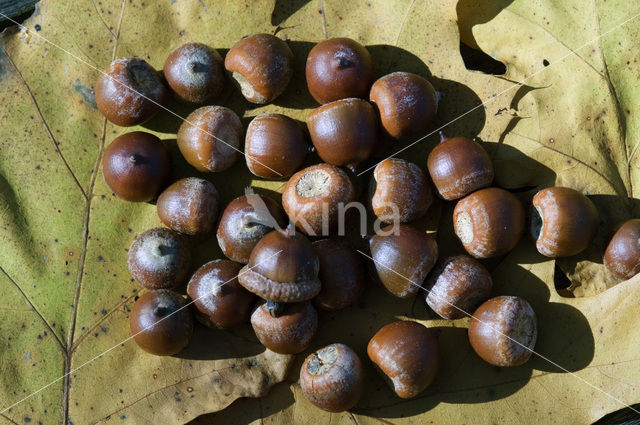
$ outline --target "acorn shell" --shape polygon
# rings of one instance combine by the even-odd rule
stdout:
[[[487,269],[478,261],[468,255],[458,255],[445,258],[439,261],[431,272],[425,285],[426,293],[425,299],[430,308],[444,319],[454,320],[468,316],[483,302],[489,298],[492,287],[492,278]]]
[[[300,385],[303,393],[310,402],[321,409],[331,412],[339,412],[348,410],[355,406],[362,396],[364,389],[364,372],[360,359],[352,349],[346,345],[338,343],[332,344],[314,352],[305,359],[300,371]]]
[[[222,214],[216,236],[219,245],[224,254],[233,261],[245,264],[249,262],[250,255],[253,249],[264,236],[276,228],[284,229],[288,221],[286,215],[278,203],[271,198],[252,193],[236,198],[229,203]]]
[[[192,300],[197,312],[196,316],[200,322],[208,326],[223,329],[228,329],[249,321],[250,314],[254,304],[255,296],[240,285],[237,278],[242,265],[228,260],[214,260],[203,265],[194,273],[187,286],[187,293]]]
[[[336,239],[323,239],[312,243],[313,247],[319,259],[319,276],[321,283],[321,291],[314,300],[316,306],[325,310],[336,310],[344,308],[354,303],[362,294],[366,287],[366,273],[361,255],[345,241]]]
[[[374,213],[382,222],[391,223],[398,221],[405,223],[413,221],[421,217],[427,212],[433,201],[433,195],[428,182],[424,174],[417,165],[401,159],[393,158],[387,158],[378,164],[374,171],[373,177],[375,181],[375,191],[371,201]]]
[[[319,267],[318,258],[309,240],[299,233],[291,234],[284,231],[273,231],[262,238],[252,251],[248,264],[241,271],[238,278],[241,285],[265,300],[293,303],[308,300],[316,296],[322,287],[318,277]]]
[[[255,34],[238,41],[229,51],[225,58],[225,69],[231,73],[232,80],[238,84],[244,97],[251,102],[261,104],[271,102],[285,90],[292,76],[293,53],[286,42],[272,34]]]
[[[334,165],[347,167],[353,170],[361,162],[368,158],[372,153],[378,141],[378,119],[374,108],[370,103],[362,99],[348,98],[329,103],[313,110],[307,119],[307,124],[310,136],[317,153],[324,162]]]
[[[178,148],[186,161],[200,172],[216,172],[223,171],[229,168],[235,163],[242,151],[240,150],[243,136],[243,126],[238,116],[231,109],[219,106],[204,106],[193,111],[182,124],[177,134]]]
[[[193,318],[185,299],[177,293],[166,289],[161,289],[148,292],[140,296],[134,304],[130,314],[130,330],[133,338],[137,345],[145,351],[155,355],[172,355],[177,353],[187,346],[191,338],[193,330]]]
[[[548,257],[563,257],[575,255],[586,249],[594,238],[598,230],[599,220],[598,212],[592,201],[583,194],[573,189],[564,187],[551,187],[539,191],[533,198],[532,224],[531,229],[533,238],[536,242],[536,247],[540,253]]]
[[[380,329],[370,340],[367,347],[367,352],[369,357],[389,380],[387,381],[398,396],[405,399],[417,396],[432,383],[436,376],[440,361],[438,342],[431,330],[418,323],[410,321],[399,321],[387,325]]]
[[[428,157],[427,165],[430,175],[439,195],[446,200],[452,200],[461,198],[477,190],[490,185],[494,178],[494,169],[491,159],[482,146],[470,139],[463,137],[457,137],[449,138],[443,135],[441,141],[431,152]]]
[[[631,278],[640,272],[640,219],[632,219],[625,222],[616,232],[608,245],[604,255],[604,263],[614,276],[620,279],[626,280]]]
[[[384,76],[373,83],[370,93],[370,100],[378,106],[382,127],[387,134],[395,139],[401,139],[419,135],[425,132],[436,115],[438,101],[435,89],[425,78],[415,74],[404,72],[395,72]]]
[[[213,183],[206,180],[194,177],[189,177],[177,181],[162,192],[157,201],[157,210],[160,220],[171,229],[187,235],[197,235],[206,234],[214,231],[219,209],[219,195]]]
[[[285,185],[282,195],[283,207],[293,224],[300,230],[309,235],[317,236],[335,233],[339,224],[341,208],[344,213],[346,205],[356,200],[356,194],[354,186],[346,172],[339,168],[328,164],[318,164],[302,170],[294,174]]]
[[[310,148],[303,128],[294,120],[284,115],[278,114],[262,114],[255,117],[250,123],[247,129],[245,141],[245,155],[247,166],[255,176],[271,179],[285,178],[290,176],[301,167]]]
[[[435,264],[438,257],[438,249],[436,241],[424,232],[408,225],[398,225],[396,231],[394,226],[388,226],[384,228],[370,239],[371,254],[380,280],[384,287],[393,295],[400,298],[408,298],[416,295],[421,288],[426,277]]]
[[[178,286],[186,280],[189,269],[191,255],[190,250],[184,237],[178,233],[166,228],[156,227],[145,231],[135,236],[128,253],[128,268],[133,277],[144,287],[148,289],[173,288]]]
[[[148,120],[159,111],[166,97],[167,90],[161,80],[158,72],[144,60],[137,57],[126,57],[114,60],[99,77],[95,89],[95,100],[98,110],[111,122],[120,126],[132,126],[141,124]]]
[[[200,104],[204,103],[218,96],[224,87],[225,81],[225,72],[223,60],[219,53],[213,48],[201,43],[188,42],[179,46],[170,53],[165,62],[163,72],[166,82],[178,98],[186,102]]]
[[[484,303],[473,313],[468,332],[471,345],[476,353],[485,361],[496,366],[517,366],[523,364],[531,357],[537,338],[537,322],[535,313],[529,303],[524,299],[513,296],[500,296],[489,300]]]
[[[369,89],[373,75],[373,65],[371,56],[366,48],[354,40],[342,37],[344,38],[333,38],[319,42],[311,50],[307,58],[305,71],[307,86],[314,99],[322,104],[345,98],[358,97],[365,97]]]
[[[469,195],[458,202],[455,207],[453,214],[454,230],[467,252],[475,258],[491,258],[506,254],[516,246],[524,232],[525,214],[524,209],[520,201],[511,193],[499,188],[485,188]]]
[[[123,134],[114,139],[106,148],[102,159],[103,176],[106,183],[117,196],[128,201],[134,201],[138,202],[149,201],[155,198],[168,182],[171,175],[171,157],[168,150],[158,137],[152,134],[140,131],[136,131]]]
[[[318,325],[317,313],[309,301],[288,304],[278,317],[271,316],[265,307],[267,303],[262,303],[256,307],[251,316],[251,323],[258,339],[268,349],[280,354],[297,354],[307,349],[316,333]]]

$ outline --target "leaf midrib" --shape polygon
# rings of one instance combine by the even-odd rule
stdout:
[[[77,278],[72,306],[70,326],[68,327],[67,342],[66,346],[65,371],[63,387],[63,423],[66,424],[69,420],[69,408],[71,379],[70,375],[71,371],[71,362],[74,351],[74,339],[77,320],[78,305],[83,281],[89,233],[89,228],[91,209],[91,205],[93,198],[93,191],[98,173],[99,166],[102,159],[105,144],[107,120],[103,118],[102,123],[102,127],[98,152],[95,163],[93,167],[85,198],[85,205],[83,223],[83,232],[82,245],[79,262]],[[114,36],[114,46],[111,61],[115,60],[117,53],[121,28],[125,7],[125,0],[122,0],[120,13],[117,26],[116,33],[109,32]]]

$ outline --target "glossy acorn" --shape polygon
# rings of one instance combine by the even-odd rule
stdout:
[[[599,224],[599,217],[597,209],[591,200],[581,193],[573,189],[564,187],[552,187],[541,190],[533,197],[532,204],[533,208],[532,212],[531,233],[536,243],[537,250],[543,255],[550,257],[564,257],[577,254],[586,249],[594,238],[597,232]]]
[[[276,230],[269,233],[261,239],[252,251],[248,264],[244,266],[238,277],[239,283],[251,292],[266,300],[284,303],[295,303],[311,299],[319,293],[321,286],[318,276],[319,268],[319,261],[310,241],[301,234],[288,229],[283,231]]]
[[[528,361],[533,352],[537,337],[537,321],[535,313],[529,303],[524,299],[513,296],[500,296],[489,300],[482,304],[473,314],[468,331],[470,343],[475,352],[485,361],[493,365],[505,367],[521,365]]]
[[[440,358],[438,342],[431,330],[416,322],[408,321],[399,321],[387,325],[380,329],[370,340],[367,347],[367,353],[369,357],[378,367],[386,381],[399,397],[406,399],[415,397],[427,388],[435,379],[439,366]]]
[[[282,312],[276,318],[272,315],[267,307],[267,303],[263,303],[257,306],[251,316],[251,323],[256,335],[261,343],[270,350],[280,354],[297,354],[307,349],[316,333],[318,325],[317,313],[309,301],[286,304]]]
[[[285,41],[271,34],[257,34],[243,38],[230,49],[225,58],[225,69],[230,72],[232,78],[239,86],[243,96],[252,103],[264,104],[272,101],[280,95],[286,88],[292,76],[293,53]]]
[[[130,330],[136,344],[145,351],[152,354],[162,356],[168,356],[176,354],[189,344],[193,329],[193,318],[185,299],[177,293],[166,289],[160,289],[148,292],[140,296],[134,304],[130,316]]]
[[[152,117],[159,111],[166,96],[166,89],[161,80],[158,72],[144,60],[136,57],[125,57],[113,61],[100,76],[97,82],[95,90],[95,101],[99,110],[106,119],[119,126],[132,126],[144,123]]]
[[[206,180],[194,177],[189,177],[177,181],[162,192],[157,201],[157,212],[160,219],[166,226],[178,232],[189,235],[200,235],[209,233],[214,230],[219,208],[219,195],[213,183]]]
[[[192,300],[195,307],[195,314],[197,319],[206,326],[223,329],[229,329],[249,321],[250,316],[255,300],[255,296],[240,285],[237,278],[242,265],[228,260],[214,260],[203,265],[193,274],[187,286],[187,293]]]
[[[453,200],[461,198],[477,190],[491,185],[494,178],[494,170],[492,162],[488,154],[480,144],[466,137],[458,137],[448,138],[441,132],[441,142],[431,152],[428,157],[428,171],[440,197],[446,200]]]
[[[616,232],[607,247],[604,256],[604,263],[611,273],[619,279],[626,280],[631,278],[640,272],[640,219],[632,219],[625,222]]]
[[[278,114],[263,114],[255,117],[250,123],[247,130],[245,141],[245,157],[248,168],[255,176],[271,179],[285,178],[290,176],[303,165],[306,156],[310,149],[304,130],[296,121],[284,115]]]
[[[437,261],[438,255],[438,249],[436,241],[424,232],[408,225],[391,226],[384,228],[370,239],[370,246],[371,254],[379,278],[384,287],[393,295],[400,298],[408,298],[416,295],[421,288],[426,277]]]
[[[454,230],[467,252],[475,258],[491,258],[505,254],[514,248],[519,241],[524,231],[525,217],[524,208],[518,199],[511,193],[499,188],[486,188],[473,193],[462,199],[456,204],[453,214]]]
[[[332,38],[320,42],[311,49],[307,58],[305,72],[308,89],[315,100],[322,104],[341,99],[355,97],[363,98],[367,95],[373,75],[373,66],[371,56],[366,48],[354,40],[347,38]]]
[[[243,127],[239,117],[231,109],[220,106],[204,106],[193,111],[181,125],[177,134],[177,141],[178,147],[185,160],[200,172],[219,172],[228,169],[235,163],[242,151],[240,149],[243,136]]]
[[[371,155],[378,141],[378,120],[375,110],[371,104],[365,100],[353,98],[348,98],[329,103],[313,110],[307,119],[307,125],[311,139],[317,153],[324,162],[334,165],[347,167],[354,170],[357,165]]]
[[[383,130],[391,137],[395,139],[402,139],[423,134],[436,116],[438,101],[437,93],[431,84],[424,78],[418,75],[406,72],[394,72],[375,81],[370,92],[370,100],[378,106]]]
[[[252,250],[263,237],[275,229],[285,229],[288,222],[286,215],[278,203],[271,198],[252,193],[233,199],[225,209],[220,220],[216,236],[219,245],[224,254],[232,260],[244,264],[248,263]]]
[[[483,302],[489,298],[493,284],[491,276],[487,269],[478,261],[468,255],[458,255],[444,258],[438,262],[429,275],[425,287],[425,298],[428,305],[436,314],[445,319],[453,320],[469,316]]]
[[[393,158],[387,158],[379,163],[374,170],[373,176],[375,191],[371,200],[373,212],[380,220],[386,223],[400,222],[405,223],[413,221],[425,215],[427,211],[433,202],[433,195],[429,184],[424,174],[417,165],[401,159]]]
[[[340,223],[340,218],[344,216],[345,207],[356,200],[355,188],[346,172],[335,166],[327,164],[317,164],[297,172],[288,181],[283,189],[282,198],[283,207],[293,224],[304,233],[314,236],[326,236],[336,231]]]
[[[216,50],[202,43],[189,42],[181,45],[170,53],[165,62],[163,71],[166,82],[178,98],[189,103],[201,104],[211,100],[220,94],[224,86],[225,80],[225,72],[223,59]]]
[[[175,288],[186,281],[189,270],[191,255],[189,247],[183,236],[178,233],[166,228],[156,227],[137,234],[128,251],[128,267],[131,274],[142,286],[148,289]]]
[[[169,151],[156,136],[145,132],[138,131],[123,134],[114,139],[105,150],[102,162],[103,166],[103,178],[112,191],[119,197],[126,200],[140,202],[153,200],[167,183],[171,175],[171,159]]]
[[[344,344],[335,343],[314,352],[305,359],[300,371],[300,386],[305,397],[315,406],[326,411],[333,412],[347,411],[356,405],[364,393],[364,371],[360,359],[351,348]]]
[[[321,283],[321,290],[314,300],[314,304],[319,308],[325,310],[336,310],[344,308],[354,303],[362,294],[366,287],[366,272],[360,254],[345,241],[337,239],[324,239],[312,243],[319,260],[319,276]]]

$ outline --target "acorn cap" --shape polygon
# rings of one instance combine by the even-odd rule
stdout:
[[[260,240],[253,250],[248,263],[240,272],[238,276],[239,283],[247,289],[266,300],[284,302],[298,302],[308,300],[315,297],[321,289],[321,284],[318,277],[319,267],[319,260],[309,240],[301,234],[288,231],[273,231]]]

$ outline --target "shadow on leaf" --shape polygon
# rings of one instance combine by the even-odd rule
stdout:
[[[196,321],[192,338],[190,344],[182,351],[174,356],[185,359],[202,360],[239,359],[256,355],[265,351],[265,347],[259,342],[248,325],[243,325],[235,329],[230,334],[230,331],[218,330],[207,327]]]
[[[276,0],[274,6],[271,16],[271,25],[276,26],[280,25],[300,9],[310,2],[310,0]]]

